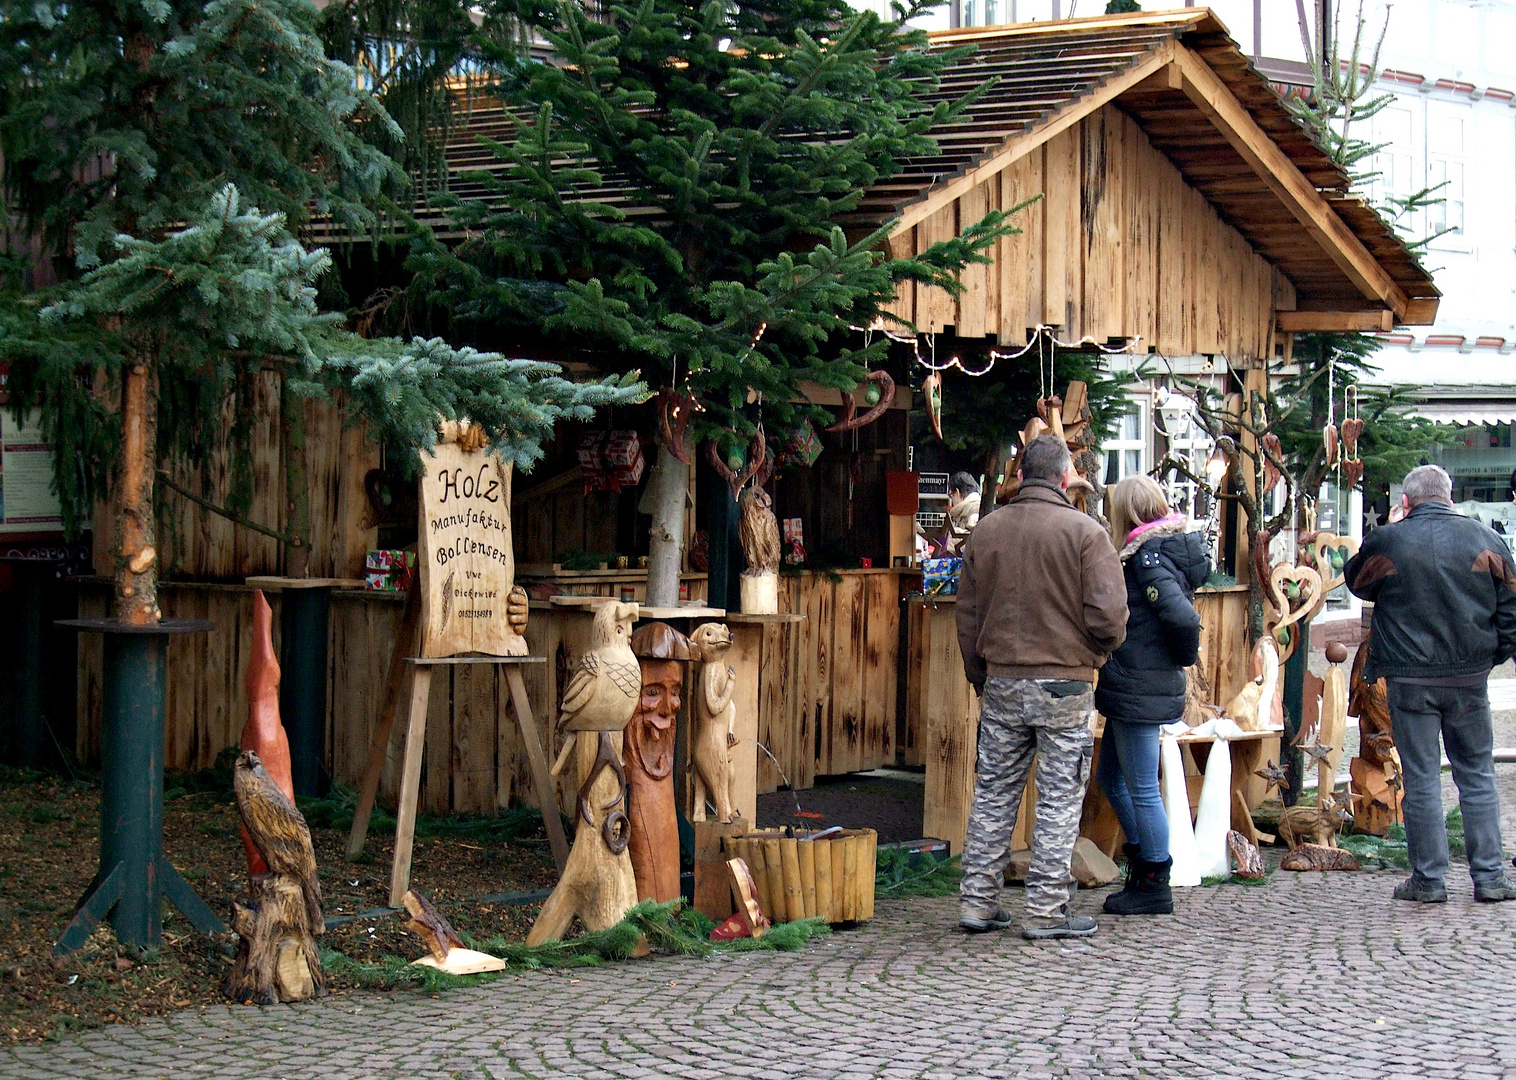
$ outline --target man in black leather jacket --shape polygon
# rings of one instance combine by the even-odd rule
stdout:
[[[1504,542],[1492,529],[1453,510],[1450,476],[1438,466],[1424,465],[1409,472],[1403,487],[1404,520],[1373,530],[1343,571],[1351,592],[1374,603],[1366,679],[1386,678],[1395,741],[1403,771],[1405,828],[1413,875],[1394,890],[1397,899],[1444,903],[1449,853],[1442,808],[1439,740],[1444,745],[1459,792],[1470,870],[1478,901],[1516,900],[1516,887],[1505,877],[1487,683],[1490,668],[1516,655],[1516,568]]]

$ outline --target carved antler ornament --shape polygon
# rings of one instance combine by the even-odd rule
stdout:
[[[706,449],[708,460],[717,473],[726,479],[735,500],[749,480],[764,466],[766,458],[766,444],[763,432],[761,428],[755,432],[753,439],[749,444],[746,464],[740,472],[734,472],[722,458],[714,440],[707,442]]]
[[[878,402],[860,416],[856,414],[856,404],[851,393],[845,391],[842,395],[843,412],[840,420],[825,430],[836,433],[850,431],[867,425],[878,419],[891,405],[895,392],[895,385],[888,373],[882,370],[868,372],[864,380],[877,384],[880,388],[880,397]]]

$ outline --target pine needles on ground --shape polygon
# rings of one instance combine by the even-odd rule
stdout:
[[[553,968],[588,967],[630,958],[644,937],[653,953],[707,957],[719,954],[797,949],[811,939],[831,932],[829,926],[820,918],[776,925],[761,938],[711,943],[709,934],[716,924],[679,901],[666,904],[644,901],[629,910],[621,923],[606,930],[589,932],[575,938],[531,946],[494,937],[478,943],[477,947],[506,961],[508,971],[520,972]],[[386,989],[415,984],[430,992],[474,984],[492,978],[493,974],[456,977],[388,955],[376,964],[357,961],[330,949],[322,954],[323,969],[369,988]]]
[[[875,887],[877,896],[894,899],[910,897],[940,897],[957,893],[963,873],[959,865],[959,856],[941,860],[928,853],[920,853],[915,856],[899,848],[882,848],[878,851]]]

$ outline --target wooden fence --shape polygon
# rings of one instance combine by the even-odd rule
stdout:
[[[800,623],[765,626],[758,738],[771,748],[792,785],[809,788],[817,774],[842,773],[894,763],[899,574],[891,571],[850,571],[837,575],[805,574],[781,579],[781,605],[808,617]],[[160,602],[166,617],[209,619],[213,631],[169,639],[165,761],[170,770],[210,768],[221,750],[236,743],[248,712],[244,679],[251,643],[252,589],[242,585],[161,583]],[[457,665],[439,669],[432,682],[420,806],[429,813],[488,813],[512,804],[536,805],[503,678],[493,666]],[[356,785],[361,778],[371,736],[382,706],[384,675],[403,611],[403,594],[338,591],[331,602],[328,683],[328,766],[335,782]],[[534,602],[527,637],[532,653],[549,661],[523,670],[540,738],[551,755],[558,747],[556,716],[559,691],[588,634],[587,615]],[[80,637],[77,754],[86,764],[99,764],[102,652],[98,636]],[[108,613],[111,586],[101,582],[81,587],[80,616],[101,618]],[[399,743],[394,742],[380,787],[381,801],[391,803],[398,788]],[[761,753],[758,791],[773,791],[780,783],[778,769]],[[278,645],[280,597],[273,592],[275,649]],[[559,805],[571,810],[573,792],[560,784]]]

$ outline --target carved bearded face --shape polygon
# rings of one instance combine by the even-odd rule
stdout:
[[[674,723],[680,708],[684,678],[683,664],[670,660],[642,659],[640,663],[642,675],[642,686],[637,710],[626,730],[629,757],[634,757],[648,775],[656,779],[668,776],[671,771],[675,738]]]

